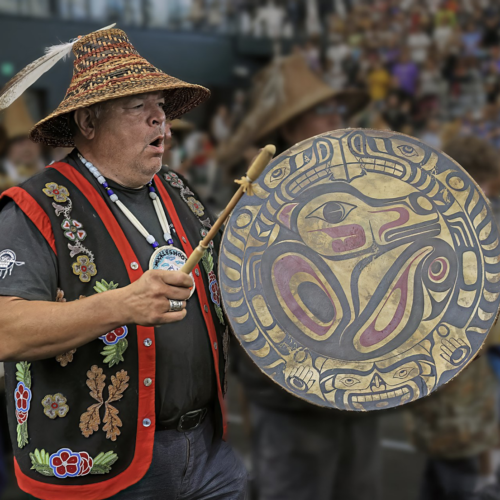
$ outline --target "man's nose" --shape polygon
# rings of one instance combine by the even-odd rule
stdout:
[[[150,125],[153,126],[161,125],[165,123],[166,119],[166,117],[165,112],[163,108],[158,106],[155,106],[151,112],[148,120]]]

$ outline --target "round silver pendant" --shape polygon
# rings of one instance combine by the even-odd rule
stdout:
[[[181,250],[172,246],[163,246],[156,249],[150,258],[149,269],[154,270],[179,271],[187,260],[186,254]],[[190,296],[191,297],[195,290],[195,286],[193,286]],[[190,276],[193,278],[193,283],[195,282],[191,272]]]

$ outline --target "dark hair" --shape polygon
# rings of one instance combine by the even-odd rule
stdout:
[[[500,175],[500,164],[497,150],[488,142],[476,136],[457,136],[444,145],[443,151],[464,168],[474,179],[478,183],[488,181],[495,177]]]

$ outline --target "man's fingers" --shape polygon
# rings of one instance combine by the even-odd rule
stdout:
[[[166,313],[160,318],[160,322],[157,324],[166,324],[175,322],[180,321],[185,317],[187,313],[186,309],[182,309],[184,310],[174,312],[170,312],[170,311]]]
[[[169,307],[168,312],[172,313],[173,312],[177,312],[176,310],[172,311],[172,305],[169,301],[174,299],[171,299],[167,302],[169,302]],[[186,308],[186,301],[180,301],[182,305],[182,309],[180,310],[185,310]],[[176,302],[178,302],[177,300]]]
[[[172,271],[158,270],[157,272],[158,274],[165,284],[177,287],[191,288],[193,285],[193,279],[188,275],[180,271]]]
[[[182,288],[168,285],[165,287],[165,291],[164,294],[167,299],[179,300],[183,300],[184,301],[188,299],[191,293],[189,289],[187,288]]]

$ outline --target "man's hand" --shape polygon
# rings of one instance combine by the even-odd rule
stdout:
[[[186,300],[189,298],[193,281],[189,275],[179,271],[151,270],[146,272],[134,283],[118,290],[122,293],[121,306],[127,319],[126,323],[132,323],[144,326],[152,326],[180,321],[186,316]],[[170,299],[183,301],[183,310],[174,312],[170,311]]]

